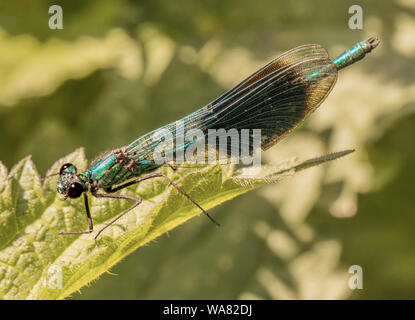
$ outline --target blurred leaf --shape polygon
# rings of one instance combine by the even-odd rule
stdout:
[[[127,255],[150,241],[200,213],[199,209],[164,181],[147,181],[123,190],[123,194],[139,194],[144,200],[140,206],[104,232],[96,242],[91,235],[57,236],[60,230],[80,231],[86,228],[85,218],[81,218],[83,210],[83,200],[60,201],[55,190],[55,183],[49,178],[42,189],[41,181],[32,161],[27,157],[19,162],[8,175],[5,167],[0,164],[0,295],[4,299],[63,299],[99,276]],[[199,204],[208,209],[264,184],[277,181],[283,177],[313,166],[341,157],[352,151],[344,151],[298,163],[293,160],[278,166],[266,167],[255,177],[246,177],[242,171],[234,171],[231,166],[214,165],[196,169],[182,168],[174,172],[168,167],[161,169],[189,193]],[[111,201],[93,198],[90,203],[97,230],[131,204],[124,201]],[[62,164],[68,162],[75,163],[80,170],[84,170],[87,164],[83,149],[80,149],[55,163],[48,173],[56,173]],[[62,275],[62,289],[51,286],[51,281],[55,281],[56,274]]]
[[[141,72],[141,52],[136,41],[129,37],[122,29],[111,29],[103,39],[86,36],[80,37],[72,43],[58,39],[52,38],[43,44],[33,37],[28,35],[23,35],[16,37],[11,37],[0,28],[0,53],[2,57],[0,61],[0,70],[2,74],[0,85],[0,105],[11,106],[16,105],[21,99],[48,95],[58,88],[61,84],[70,79],[79,79],[87,76],[96,70],[114,67],[127,79],[138,78]]]

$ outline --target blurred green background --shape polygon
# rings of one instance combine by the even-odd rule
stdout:
[[[307,43],[318,43],[326,47],[333,58],[356,43],[373,35],[379,36],[382,44],[363,61],[340,72],[337,85],[323,105],[294,133],[263,155],[270,164],[295,156],[304,159],[333,151],[355,148],[355,153],[334,163],[310,169],[285,181],[247,194],[212,210],[212,214],[223,224],[219,230],[204,218],[196,218],[129,256],[105,275],[72,297],[76,299],[246,299],[330,299],[415,298],[415,225],[413,184],[415,180],[415,151],[412,144],[415,133],[415,0],[383,1],[280,0],[202,1],[58,1],[53,3],[38,1],[1,2],[0,8],[0,160],[10,168],[21,158],[31,153],[41,175],[59,158],[84,145],[90,161],[100,152],[127,144],[142,134],[181,117],[209,102],[253,72],[273,57],[296,46]],[[50,30],[48,9],[54,3],[63,7],[63,30]],[[363,9],[363,30],[349,30],[349,6],[359,4]],[[363,290],[351,290],[348,285],[350,265],[360,265],[363,270]]]

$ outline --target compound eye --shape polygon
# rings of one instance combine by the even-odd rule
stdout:
[[[63,171],[72,166],[74,165],[70,163],[67,163],[63,165],[60,169],[60,175],[62,175]],[[75,172],[76,172],[76,168],[74,167],[75,168]]]
[[[72,199],[80,197],[84,190],[83,186],[79,183],[73,183],[69,186],[67,194]]]

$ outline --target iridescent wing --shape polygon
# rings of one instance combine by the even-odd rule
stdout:
[[[239,132],[243,129],[261,129],[261,149],[266,150],[294,129],[309,114],[317,108],[333,88],[337,78],[337,70],[329,58],[326,50],[319,45],[304,45],[293,49],[279,56],[232,89],[222,95],[211,103],[180,120],[179,127],[172,123],[141,137],[126,147],[126,151],[130,156],[142,159],[152,159],[155,148],[167,139],[174,139],[172,152],[183,149],[196,142],[196,139],[180,144],[175,143],[178,131],[182,131],[185,139],[191,134],[191,129],[199,129],[206,133],[210,129],[235,129]],[[229,145],[228,154],[232,151]],[[253,136],[250,136],[250,144]]]
[[[208,128],[233,128],[240,129],[244,128],[251,129],[258,128],[262,130],[261,143],[262,150],[266,150],[290,132],[321,104],[334,86],[337,78],[337,70],[329,58],[326,50],[319,45],[303,45],[289,51],[278,57],[231,90],[214,101],[209,107],[214,119],[209,119],[207,124]]]

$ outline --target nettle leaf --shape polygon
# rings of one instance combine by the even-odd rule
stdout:
[[[29,156],[21,160],[7,175],[7,169],[0,162],[0,299],[62,299],[89,283],[129,254],[159,236],[193,217],[201,214],[200,210],[163,179],[152,179],[122,190],[120,194],[139,195],[144,202],[103,232],[98,239],[94,241],[94,234],[62,236],[58,235],[58,231],[83,231],[87,229],[87,222],[82,198],[61,201],[56,191],[56,176],[47,179],[43,184]],[[301,170],[344,156],[353,151],[343,151],[303,162],[293,159],[277,166],[264,166],[254,175],[245,169],[236,170],[231,166],[210,165],[200,168],[180,168],[175,171],[167,166],[160,169],[186,191],[197,202],[206,209],[210,209],[241,194],[265,184],[275,182],[288,175],[292,175]],[[100,230],[109,221],[131,205],[129,201],[90,198],[90,207],[96,230]],[[80,149],[57,161],[49,171],[48,175],[59,172],[61,165],[67,162],[74,163],[80,171],[86,169],[87,163],[83,149]]]

